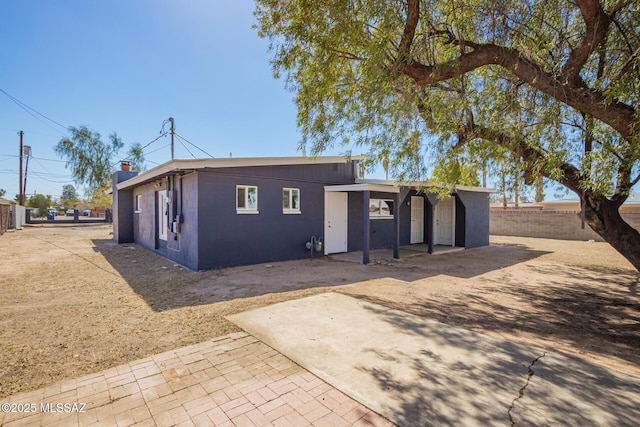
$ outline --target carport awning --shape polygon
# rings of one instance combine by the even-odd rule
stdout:
[[[390,185],[376,184],[363,183],[359,184],[333,185],[324,187],[325,192],[362,192],[366,191],[375,192],[400,193],[400,188],[396,186]]]

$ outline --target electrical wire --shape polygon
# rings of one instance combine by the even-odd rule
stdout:
[[[65,160],[54,159],[50,159],[35,157],[32,156],[31,158],[33,159],[47,161],[54,162],[67,163],[67,161]],[[18,156],[17,156],[15,157],[20,157]]]
[[[212,158],[216,158],[215,157],[199,147],[189,141],[185,138],[178,134],[174,132],[174,135],[185,142],[186,142],[202,152],[208,156]]]
[[[145,155],[153,154],[154,153],[160,151],[169,147],[170,147],[170,143],[159,148],[149,152],[145,153]],[[146,158],[145,161],[147,161]]]
[[[140,151],[142,151],[150,145],[158,140],[163,137],[167,135],[168,132],[163,132],[165,133],[162,133],[156,138],[146,144],[140,148]],[[110,168],[112,168],[117,165],[120,161],[119,159],[112,164],[111,163]],[[151,153],[146,153],[149,154]]]
[[[58,130],[49,124],[43,121],[40,117],[45,119],[52,123],[53,123],[62,128],[68,133],[68,127],[63,125],[24,103],[11,95],[4,90],[0,88],[0,92],[4,94],[12,101],[22,109],[29,114],[46,125],[57,131]],[[34,115],[37,114],[38,116]]]
[[[161,130],[161,134],[158,137],[146,144],[140,149],[141,151],[148,147],[150,145],[158,140],[162,137],[166,136],[168,133],[169,132],[164,132],[164,134]]]
[[[196,159],[196,157],[182,141],[182,140],[183,139],[176,134],[174,135],[178,138],[178,142],[180,142],[183,147],[189,152],[194,159]]]

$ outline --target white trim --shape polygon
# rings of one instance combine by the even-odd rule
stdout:
[[[372,179],[356,179],[356,184],[370,184],[386,186],[405,187],[444,187],[444,185],[440,183],[428,181],[412,181],[404,182],[388,180]],[[498,190],[490,188],[458,185],[454,185],[452,190],[457,191],[479,192],[484,193],[497,193]]]
[[[254,185],[236,185],[235,199],[236,209],[237,214],[255,214],[259,213],[258,206],[258,186]],[[255,188],[255,208],[248,207],[249,197],[249,189]],[[238,206],[238,191],[241,187],[245,190],[244,199],[244,206],[242,207]]]
[[[115,186],[119,190],[125,189],[151,180],[157,177],[172,172],[208,168],[218,168],[260,166],[294,165],[315,164],[348,163],[346,162],[353,160],[359,161],[367,158],[364,156],[354,156],[350,157],[336,156],[329,156],[307,157],[298,156],[296,157],[265,157],[243,158],[205,159],[180,159],[167,162],[120,183]]]
[[[301,214],[301,193],[300,188],[290,187],[283,187],[282,190],[284,195],[284,191],[287,190],[289,191],[289,208],[285,208],[283,204],[283,214]],[[293,192],[297,190],[298,196],[298,208],[291,207],[293,200]],[[284,204],[284,198],[283,199]]]
[[[134,204],[135,202],[135,208],[134,213],[141,213],[142,211],[142,194],[136,194]]]
[[[380,210],[381,204],[379,203],[384,202],[390,202],[395,203],[395,201],[391,199],[371,198],[370,197],[369,206],[369,219],[372,220],[377,220],[382,219],[380,220],[392,219],[394,218],[394,214],[391,209],[388,215],[376,214],[371,212],[371,206],[373,201],[378,201],[378,210]]]
[[[365,191],[371,191],[391,193],[400,193],[400,188],[395,186],[381,185],[375,184],[362,183],[358,184],[339,185],[325,186],[324,188],[325,192],[342,192]]]

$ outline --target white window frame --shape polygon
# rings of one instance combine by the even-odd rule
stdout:
[[[236,210],[237,214],[259,214],[258,205],[258,187],[254,185],[236,185],[235,200],[236,198]],[[250,189],[255,189],[255,202],[253,207],[249,207],[250,200],[249,197]],[[239,201],[238,195],[240,189],[244,189],[244,198],[243,205],[245,206],[240,206]]]
[[[292,188],[284,187],[283,190],[283,214],[301,214],[301,210],[300,189],[298,188]],[[293,195],[294,192],[297,192],[298,207],[296,208],[292,207],[294,198]],[[285,192],[288,191],[288,202],[289,207],[288,208],[285,206],[285,202],[287,199],[285,199]]]
[[[137,194],[135,197],[135,213],[141,213],[142,211],[142,194]]]
[[[382,206],[383,203],[388,202],[395,203],[395,201],[391,199],[383,199],[371,198],[369,202],[369,219],[394,219],[393,207],[390,208],[388,214],[382,213],[384,212]]]

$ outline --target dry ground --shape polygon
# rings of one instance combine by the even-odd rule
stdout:
[[[572,356],[628,374],[640,376],[640,277],[629,264],[606,244],[520,238],[494,237],[490,247],[440,255],[405,256],[398,262],[379,259],[368,266],[324,257],[312,259],[200,272],[192,272],[134,244],[116,245],[112,239],[110,225],[48,225],[3,234],[0,240],[0,397],[41,387],[64,378],[71,378],[239,330],[223,316],[261,306],[330,290],[351,294],[427,317],[524,344]]]

